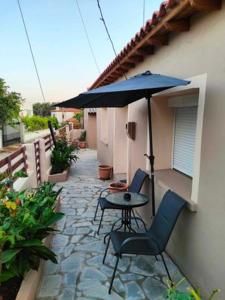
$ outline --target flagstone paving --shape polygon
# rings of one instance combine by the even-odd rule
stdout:
[[[84,150],[79,153],[80,158],[76,165],[73,165],[70,178],[67,182],[58,184],[58,186],[63,186],[63,190],[61,194],[61,211],[65,213],[65,217],[57,225],[58,231],[53,238],[52,245],[52,250],[56,252],[58,256],[58,264],[54,264],[50,262],[45,263],[42,281],[38,293],[37,300],[120,300],[124,299],[129,300],[142,300],[146,299],[155,300],[161,300],[166,299],[166,275],[161,261],[156,261],[154,257],[141,256],[133,257],[123,257],[120,261],[114,284],[113,290],[111,295],[108,294],[108,289],[115,261],[111,247],[104,266],[102,260],[105,247],[103,240],[104,233],[110,229],[110,225],[119,216],[114,212],[106,212],[102,230],[100,236],[96,235],[98,223],[93,221],[93,217],[99,192],[103,188],[107,186],[110,182],[104,182],[97,179],[97,165],[96,152],[93,150]],[[177,268],[167,255],[166,260],[171,274],[175,281],[179,280],[183,277]],[[180,288],[185,290],[189,284],[185,279]]]

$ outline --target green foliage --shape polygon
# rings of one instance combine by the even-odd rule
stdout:
[[[179,285],[184,281],[184,278],[179,281],[179,282],[175,284],[168,281],[167,298],[170,300],[203,300],[203,299],[200,294],[200,291],[197,291],[192,288],[188,288],[187,292],[182,292],[178,290]],[[216,294],[221,290],[217,289],[215,290],[213,290],[208,299],[208,300],[212,300]]]
[[[51,115],[51,111],[53,108],[52,106],[56,103],[52,103],[46,102],[44,103],[37,103],[33,104],[33,114],[36,115],[44,117],[47,117]]]
[[[49,119],[47,120],[51,121],[52,125],[55,129],[59,129],[60,126],[59,125],[58,119],[54,116],[52,116],[47,118]]]
[[[69,167],[71,162],[72,161],[76,162],[78,158],[78,156],[73,153],[76,149],[74,146],[75,145],[69,145],[66,139],[60,139],[56,141],[56,144],[54,149],[53,149],[51,157],[51,166],[52,164],[51,174],[54,174],[61,173]]]
[[[43,244],[43,239],[55,230],[51,226],[63,217],[63,213],[58,213],[54,211],[56,200],[61,190],[55,191],[53,183],[44,183],[38,188],[30,191],[16,192],[11,190],[7,190],[0,196],[0,237],[1,257],[2,269],[0,277],[0,282],[4,282],[13,277],[23,277],[28,270],[33,269],[38,269],[40,259],[50,260],[57,264],[56,255]]]
[[[19,115],[19,114],[23,100],[20,94],[15,92],[9,92],[9,89],[4,80],[0,78],[0,126],[3,126],[4,124],[13,122],[13,121],[18,119]]]
[[[54,128],[57,129],[59,128],[59,124],[57,119],[54,116],[50,117],[43,117],[36,115],[32,115],[34,116],[26,116],[22,118],[22,120],[26,127],[28,131],[34,131],[38,130],[47,129],[48,127],[48,120],[50,120]]]
[[[24,123],[27,130],[30,131],[34,131],[38,130],[47,129],[48,127],[48,118],[35,115],[31,116],[26,116],[22,118],[22,122]]]
[[[79,139],[79,141],[86,141],[86,131],[85,130],[81,132]]]
[[[74,115],[74,117],[80,124],[81,118],[83,118],[84,113],[82,109],[81,112]]]

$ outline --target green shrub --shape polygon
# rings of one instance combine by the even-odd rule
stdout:
[[[32,115],[34,116],[28,116],[22,117],[22,121],[28,131],[34,131],[46,129],[48,128],[48,120],[50,120],[54,128],[57,129],[59,128],[59,124],[57,118],[54,116],[48,117],[44,117],[36,115]]]
[[[189,288],[188,287],[187,292],[183,292],[179,291],[178,287],[184,280],[184,278],[177,283],[173,283],[169,281],[167,283],[168,288],[167,291],[167,299],[170,300],[203,300],[203,299],[200,294],[200,291],[192,288]],[[217,289],[214,289],[216,290],[213,290],[209,297],[206,299],[210,300],[214,299],[214,296],[221,290]]]
[[[26,116],[22,118],[22,122],[24,123],[27,130],[30,131],[35,131],[45,129],[49,128],[48,127],[48,119],[47,117],[43,117],[35,115],[31,116]]]
[[[52,164],[51,174],[61,173],[69,167],[71,161],[75,161],[78,159],[77,155],[73,154],[73,152],[77,149],[73,146],[75,145],[69,145],[67,141],[64,139],[60,139],[56,141],[56,143],[55,147],[53,150],[51,156],[51,166]]]
[[[60,126],[59,125],[58,119],[54,116],[52,116],[47,118],[49,119],[47,120],[51,121],[52,126],[56,129],[59,129]]]
[[[79,141],[86,141],[86,130],[85,130],[81,132],[79,139]]]
[[[51,226],[63,217],[63,213],[58,213],[54,211],[56,200],[61,190],[55,191],[54,188],[54,184],[48,183],[44,183],[38,188],[30,191],[16,192],[7,188],[4,184],[0,187],[0,191],[2,191],[0,198],[0,229],[1,267],[0,282],[4,282],[14,277],[23,277],[31,269],[38,270],[40,259],[49,260],[57,264],[56,255],[43,244],[43,239],[55,230]]]

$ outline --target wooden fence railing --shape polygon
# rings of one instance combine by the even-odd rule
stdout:
[[[49,134],[43,137],[45,141],[45,150],[46,152],[51,149],[53,145],[53,141],[51,135],[52,134]]]
[[[16,171],[20,171],[22,170],[26,172],[27,170],[27,162],[26,149],[24,145],[23,147],[22,147],[0,161],[0,172],[2,173],[6,172],[9,173],[13,173]]]
[[[38,140],[34,142],[35,155],[36,167],[36,172],[38,186],[41,182],[41,170],[40,155],[40,141]]]

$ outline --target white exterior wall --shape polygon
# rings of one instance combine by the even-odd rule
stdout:
[[[222,290],[217,299],[225,300],[225,262],[224,258],[225,240],[225,191],[224,186],[225,164],[225,132],[224,128],[225,106],[225,87],[224,83],[225,73],[224,64],[225,42],[223,38],[225,34],[225,7],[224,2],[222,9],[200,17],[192,18],[190,31],[178,34],[170,39],[169,46],[162,47],[153,55],[147,58],[127,75],[131,76],[149,70],[154,73],[160,73],[182,78],[188,78],[206,73],[207,77],[205,100],[205,105],[202,109],[203,119],[203,127],[200,151],[199,166],[199,186],[197,196],[197,212],[193,213],[187,210],[183,213],[178,222],[167,249],[168,252],[184,273],[196,287],[200,287],[205,294],[216,288],[221,288]],[[145,100],[141,100],[128,106],[128,120],[137,123],[137,137],[135,141],[128,139],[128,161],[129,177],[132,177],[136,169],[140,167],[145,169],[146,163],[144,155],[147,145],[147,105]],[[108,145],[108,148],[98,147],[98,157],[111,157],[112,150]],[[157,204],[166,190],[162,186],[156,185],[156,192]],[[146,221],[150,221],[151,211],[150,206],[148,211],[145,207],[141,212]],[[110,115],[109,120],[110,124],[114,122]],[[110,128],[117,124],[113,123]]]

